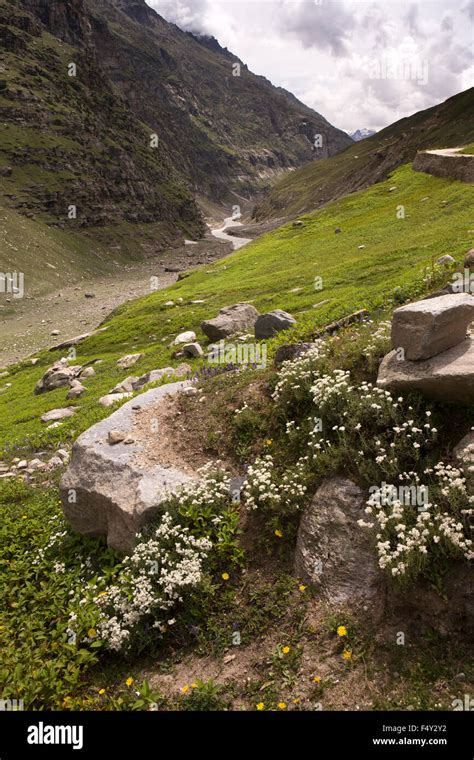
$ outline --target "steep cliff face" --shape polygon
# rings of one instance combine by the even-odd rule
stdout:
[[[6,47],[1,55],[0,96],[4,125],[0,163],[5,201],[12,207],[53,224],[86,227],[111,224],[160,222],[168,233],[173,229],[189,235],[200,235],[205,227],[193,196],[196,192],[218,201],[235,199],[233,192],[252,194],[285,168],[296,167],[315,157],[330,155],[351,143],[350,138],[288,93],[248,71],[246,66],[215,40],[185,33],[156,14],[143,0],[0,0],[0,24]],[[314,152],[314,134],[322,134],[322,148]]]

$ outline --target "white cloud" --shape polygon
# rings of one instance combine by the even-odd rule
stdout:
[[[146,0],[163,17],[186,30],[213,35],[247,64],[252,71],[265,76],[275,84],[286,88],[337,126],[348,131],[361,127],[379,129],[418,110],[427,108],[472,85],[473,60],[474,0],[397,0],[204,0]]]

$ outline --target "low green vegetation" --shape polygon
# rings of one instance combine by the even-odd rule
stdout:
[[[112,411],[98,405],[98,398],[128,374],[177,363],[170,343],[181,330],[194,329],[202,340],[199,324],[227,304],[250,300],[261,312],[280,307],[296,315],[297,327],[268,342],[267,368],[236,373],[219,368],[208,378],[210,367],[201,359],[191,360],[205,403],[192,396],[184,423],[199,418],[208,443],[228,456],[217,474],[209,469],[202,482],[166,505],[168,517],[145,529],[131,557],[120,558],[100,541],[73,535],[61,515],[56,481],[46,474],[30,486],[20,480],[0,481],[0,534],[2,693],[33,708],[122,709],[322,709],[317,705],[341,706],[345,690],[355,689],[363,703],[432,708],[450,703],[447,689],[430,697],[427,691],[426,640],[420,637],[404,660],[405,690],[395,688],[390,673],[383,688],[376,683],[393,653],[377,647],[370,627],[343,611],[329,618],[317,590],[292,576],[292,558],[299,513],[321,478],[342,469],[366,488],[369,484],[392,483],[400,471],[410,473],[410,483],[449,478],[436,494],[438,512],[446,521],[447,535],[437,544],[434,526],[429,525],[426,558],[392,555],[394,536],[384,524],[380,528],[391,547],[384,567],[395,580],[412,580],[422,575],[440,589],[450,563],[465,556],[464,547],[449,541],[450,518],[464,524],[465,488],[435,465],[448,463],[452,446],[474,423],[466,414],[415,398],[395,399],[373,389],[379,360],[390,346],[385,322],[394,306],[436,287],[452,273],[433,264],[440,255],[450,253],[460,263],[468,246],[472,187],[416,173],[403,166],[388,181],[302,218],[303,226],[286,225],[221,261],[193,272],[168,289],[122,306],[105,321],[106,330],[78,345],[70,363],[97,361],[85,394],[75,403],[77,415],[50,430],[38,418],[46,410],[67,405],[65,388],[35,396],[34,385],[61,352],[43,352],[33,367],[28,359],[10,368],[0,387],[0,442],[4,460],[72,442],[81,431]],[[327,323],[365,307],[371,312],[372,323],[357,323],[333,338],[319,341],[315,352],[276,373],[271,364],[276,347],[284,342],[313,339]],[[224,685],[213,672],[201,672],[199,655],[206,654],[219,664],[242,650],[248,672],[237,671]],[[249,465],[241,506],[229,501],[226,467]],[[116,359],[138,351],[145,355],[130,371],[119,370]],[[174,581],[163,590],[164,565],[149,570],[156,556],[165,557]],[[165,674],[183,668],[173,693],[165,693]],[[455,659],[439,670],[439,678],[453,675],[462,665]],[[371,678],[370,698],[353,683]],[[185,548],[187,565],[176,549],[177,542]],[[472,665],[462,664],[469,679]]]

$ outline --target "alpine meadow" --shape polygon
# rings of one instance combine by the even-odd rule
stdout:
[[[468,721],[474,708],[474,534],[474,5],[469,0],[141,0],[0,0],[0,758],[81,751],[81,757],[125,756],[162,736],[178,751],[195,751],[196,735],[225,726],[247,750],[247,728],[266,750],[286,730],[337,753],[360,751],[364,757],[395,755],[409,745],[413,756],[470,758]]]

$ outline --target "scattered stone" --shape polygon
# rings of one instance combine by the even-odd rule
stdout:
[[[183,351],[186,356],[193,357],[198,357],[203,356],[204,352],[202,348],[198,342],[191,342],[183,345]]]
[[[403,348],[406,360],[424,360],[436,355],[464,341],[468,327],[474,318],[474,298],[465,292],[436,298],[426,299],[397,308],[393,313],[392,326],[392,347],[396,349]]]
[[[68,451],[64,449],[60,449],[55,453],[64,460],[68,460],[70,457],[70,455]]]
[[[60,420],[74,416],[76,412],[76,407],[67,407],[65,408],[59,408],[51,410],[41,415],[41,421],[46,423]]]
[[[187,388],[183,388],[182,393],[187,396],[192,396],[197,395],[198,390],[194,387],[185,387]]]
[[[69,386],[71,381],[79,376],[82,370],[82,366],[68,366],[67,359],[63,358],[52,365],[38,382],[35,388],[35,394],[38,395],[62,387]]]
[[[437,259],[436,264],[441,265],[446,265],[450,264],[455,263],[455,259],[450,255],[446,254]]]
[[[66,397],[68,399],[74,399],[80,397],[86,389],[78,380],[73,380],[70,384],[70,389]]]
[[[196,340],[196,334],[192,331],[187,331],[178,335],[174,340],[172,345],[179,345],[191,343]]]
[[[366,246],[363,244],[362,244],[358,246],[359,251],[360,250],[365,249]]]
[[[296,321],[292,315],[282,310],[278,309],[258,317],[254,325],[255,335],[256,339],[263,339],[270,338],[278,332],[288,329],[296,325]]]
[[[304,224],[301,220],[297,220],[292,223],[293,228],[296,228],[304,226]]]
[[[43,470],[46,468],[47,464],[38,458],[35,458],[28,463],[28,470],[32,472],[36,471]]]
[[[62,467],[64,464],[63,460],[59,457],[58,456],[54,456],[48,461],[47,465],[47,469],[54,469],[60,467]]]
[[[51,335],[54,336],[58,336],[60,334],[60,330],[56,329],[52,331],[51,330]]]
[[[295,573],[301,580],[315,584],[323,597],[337,604],[352,603],[357,600],[374,601],[379,593],[380,575],[370,533],[358,525],[358,520],[365,517],[365,500],[363,492],[356,484],[344,477],[335,477],[323,482],[316,492],[311,503],[303,513],[298,531],[295,559]]]
[[[31,365],[35,366],[39,361],[39,358],[32,358],[30,361]]]
[[[148,462],[139,458],[143,455],[143,446],[137,442],[126,446],[106,446],[109,432],[115,430],[127,431],[127,438],[133,427],[135,401],[130,401],[109,416],[80,435],[73,446],[71,462],[62,479],[60,489],[63,509],[74,530],[89,536],[107,536],[107,544],[121,553],[130,552],[135,542],[137,533],[160,512],[160,505],[181,486],[191,480],[191,476],[176,468]],[[167,396],[175,394],[185,386],[180,382],[149,390],[140,397],[142,408],[153,407]],[[77,498],[71,504],[69,496],[73,488]]]
[[[110,389],[109,394],[130,393],[137,389],[134,385],[138,383],[139,379],[137,376],[129,376],[119,383],[111,390]]]
[[[108,433],[107,440],[110,445],[114,445],[119,443],[123,441],[127,438],[127,434],[119,430],[110,430]]]
[[[28,467],[28,463],[27,460],[21,460],[16,466],[18,470],[25,469]]]
[[[57,421],[47,426],[48,431],[50,429],[54,429],[59,427],[62,426],[63,423],[59,421]]]
[[[99,328],[95,331],[82,334],[66,340],[62,342],[51,347],[48,351],[53,351],[66,348],[77,345],[88,338],[101,333],[109,329],[107,325],[106,327]]]
[[[132,395],[131,393],[117,393],[113,394],[108,394],[100,398],[99,402],[103,407],[107,407],[111,406],[119,401]]]
[[[389,188],[389,192],[392,192],[396,190],[397,188],[397,186],[392,186]]]
[[[117,360],[117,366],[123,369],[127,369],[132,366],[145,356],[142,352],[134,354],[127,355]]]
[[[336,227],[335,230],[335,234],[338,234],[342,232],[342,231],[340,227]]]
[[[206,336],[212,341],[217,341],[225,338],[231,335],[253,328],[256,320],[259,314],[254,306],[248,303],[239,303],[220,310],[218,316],[212,319],[201,322],[201,328]]]
[[[87,293],[84,293],[85,298],[90,299],[95,298],[95,294],[93,293],[85,292]]]
[[[80,374],[80,379],[84,379],[95,376],[96,374],[94,369],[92,366],[88,366],[83,369]]]

